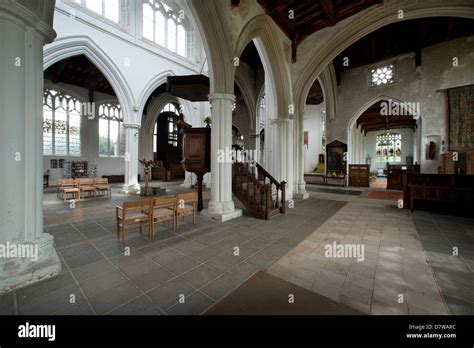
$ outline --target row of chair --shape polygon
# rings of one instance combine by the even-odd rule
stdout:
[[[79,178],[77,179],[59,179],[57,186],[57,197],[61,199],[66,200],[69,194],[76,199],[80,199],[84,198],[87,192],[88,197],[93,197],[102,196],[111,197],[111,188],[108,184],[108,178]]]
[[[123,202],[122,207],[116,206],[117,236],[118,241],[122,234],[122,243],[126,245],[126,237],[127,229],[132,228],[139,228],[141,233],[144,226],[147,229],[149,237],[153,239],[155,234],[154,231],[154,225],[158,222],[167,223],[172,222],[174,231],[178,228],[180,216],[183,218],[187,215],[193,214],[193,224],[196,220],[196,208],[197,196],[196,192],[191,192],[172,196],[168,196],[130,201]]]

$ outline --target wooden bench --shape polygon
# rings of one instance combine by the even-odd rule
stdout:
[[[108,179],[106,178],[95,178],[94,181],[94,186],[96,190],[96,197],[98,192],[100,197],[102,195],[109,197],[107,198],[111,198],[111,188],[108,184]]]
[[[90,198],[91,197],[96,197],[96,189],[95,185],[94,180],[93,178],[78,178],[80,179],[76,179],[77,189],[78,187],[81,193],[81,198],[83,198],[85,193],[87,192]]]
[[[429,174],[405,173],[403,176],[403,184],[404,194],[403,198],[404,207],[413,211],[415,208],[415,201],[436,202],[444,205],[450,209],[456,211],[468,211],[473,208],[474,194],[474,175]]]
[[[146,227],[150,236],[151,232],[150,220],[152,204],[151,206],[152,199],[139,199],[141,200],[129,201],[123,202],[122,207],[116,206],[117,237],[118,241],[122,235],[122,243],[125,244],[127,243],[126,239],[127,229],[132,228],[139,228],[141,233],[143,227]]]
[[[152,199],[152,208],[150,214],[150,222],[151,226],[150,233],[150,238],[154,238],[154,224],[157,222],[167,222],[172,221],[173,225],[173,230],[177,229],[176,228],[176,206],[177,200],[176,196],[166,196]]]
[[[196,211],[197,193],[195,192],[189,192],[191,193],[178,194],[176,197],[176,208],[175,213],[176,223],[176,227],[179,227],[179,216],[183,217],[183,221],[186,215],[193,214],[193,225],[195,222]]]

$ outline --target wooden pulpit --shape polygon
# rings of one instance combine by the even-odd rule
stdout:
[[[210,136],[211,128],[185,128],[182,130],[183,134],[183,158],[182,162],[185,170],[196,174],[198,186],[198,211],[203,210],[202,188],[203,176],[208,172],[210,172]]]

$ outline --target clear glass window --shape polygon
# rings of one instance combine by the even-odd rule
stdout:
[[[371,86],[373,87],[386,85],[394,83],[394,66],[392,65],[386,65],[388,66],[383,66],[376,68],[371,69]]]
[[[188,56],[188,32],[179,17],[179,9],[173,9],[160,0],[144,0],[143,5],[143,37],[184,57]]]
[[[44,90],[43,107],[43,154],[47,156],[81,156],[81,105],[80,101],[66,94],[53,90]]]
[[[99,106],[99,156],[104,157],[122,157],[125,153],[125,131],[123,126],[123,122],[121,114],[121,109],[119,104],[103,104]]]

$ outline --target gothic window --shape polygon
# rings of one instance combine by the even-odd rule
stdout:
[[[390,64],[391,65],[382,66],[375,68],[371,69],[371,86],[374,87],[380,86],[387,85],[394,83],[394,65]]]
[[[184,57],[191,56],[190,32],[186,27],[183,21],[182,11],[171,8],[161,0],[143,0],[143,37]]]
[[[401,133],[392,133],[388,132],[376,136],[376,162],[381,163],[386,163],[384,162],[393,163],[401,162],[401,151],[402,147]]]
[[[73,2],[78,4],[99,15],[114,22],[115,23],[119,23],[120,5],[120,0],[73,0]]]
[[[81,156],[81,139],[80,135],[81,125],[81,102],[75,98],[65,94],[52,90],[47,89],[44,91],[43,108],[43,154],[46,156]]]
[[[125,130],[123,126],[123,119],[120,105],[117,104],[108,103],[99,105],[99,156],[104,157],[123,157],[125,153]]]

